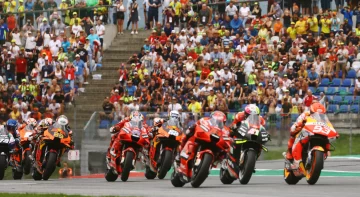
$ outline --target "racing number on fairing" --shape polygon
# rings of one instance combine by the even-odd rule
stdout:
[[[169,135],[177,136],[180,134],[175,130],[169,130]]]
[[[314,133],[323,133],[327,135],[329,134],[330,130],[328,127],[324,126],[325,127],[318,125],[316,125],[313,130]]]
[[[56,137],[62,139],[64,137],[63,134],[59,133],[60,132],[56,132],[54,133],[54,137]]]

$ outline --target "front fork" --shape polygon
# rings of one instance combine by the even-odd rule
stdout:
[[[228,170],[229,173],[232,178],[237,179],[239,178],[240,167],[242,163],[241,162],[241,157],[243,162],[243,157],[244,157],[241,150],[241,146],[231,146],[230,151],[227,155],[227,159],[224,160],[222,164],[222,168],[226,170]]]

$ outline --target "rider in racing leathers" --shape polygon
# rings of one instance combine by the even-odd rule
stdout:
[[[294,160],[293,165],[294,163],[294,168],[299,168],[300,170],[304,170],[304,166],[301,161],[302,161],[302,144],[306,144],[308,140],[307,136],[300,139],[295,142],[296,136],[303,128],[305,125],[307,118],[307,117],[316,112],[317,113],[324,114],[326,111],[325,107],[320,103],[317,101],[313,101],[313,102],[310,107],[310,112],[304,112],[298,117],[296,121],[292,126],[290,130],[290,138],[288,142],[288,149],[286,155],[286,159],[291,160],[289,161]],[[299,164],[301,163],[302,165]]]
[[[186,159],[184,160],[189,161],[194,158],[190,158],[192,152],[196,151],[198,146],[198,145],[193,138],[197,126],[201,126],[203,122],[207,122],[211,125],[212,125],[211,120],[215,120],[216,123],[223,125],[223,127],[221,128],[223,132],[223,136],[229,136],[229,128],[225,126],[226,120],[227,120],[226,116],[223,112],[219,111],[215,111],[210,114],[210,117],[204,117],[199,120],[195,124],[191,126],[186,130],[180,146],[181,154],[180,152],[180,157]],[[188,167],[187,165],[183,165],[181,164],[178,169],[179,173],[183,176],[181,178],[184,182],[188,182],[190,177],[187,177]],[[217,126],[219,125],[215,125],[213,126]],[[224,154],[225,158],[226,154]]]
[[[132,112],[131,112],[130,116],[125,118],[114,126],[110,128],[111,137],[111,141],[108,149],[106,159],[107,157],[107,162],[110,162],[111,160],[111,156],[112,154],[115,158],[118,154],[121,154],[121,150],[120,149],[122,145],[120,141],[120,138],[118,134],[119,134],[121,129],[123,128],[126,123],[132,121],[130,120],[134,120],[143,121],[144,119],[143,115],[139,112],[138,111],[134,111]],[[148,131],[149,128],[145,122],[144,121],[143,127]]]
[[[9,149],[12,153],[14,151],[16,146],[18,146],[18,145],[20,141],[20,137],[17,129],[18,125],[18,123],[17,121],[13,119],[9,119],[6,123],[6,128],[8,132],[9,138]]]

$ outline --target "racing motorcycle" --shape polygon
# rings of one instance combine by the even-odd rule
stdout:
[[[175,157],[183,135],[180,125],[179,121],[175,119],[170,119],[159,128],[158,127],[157,132],[158,133],[154,134],[154,139],[151,141],[149,155],[149,164],[150,165],[146,166],[145,177],[148,179],[154,179],[157,175],[159,179],[163,179],[171,167]]]
[[[30,173],[32,160],[30,159],[32,149],[31,140],[30,142],[29,137],[33,136],[34,130],[34,128],[30,125],[28,125],[23,128],[19,130],[20,138],[20,145],[22,149],[22,153],[21,160],[22,168],[25,175],[27,175]]]
[[[232,146],[226,160],[223,160],[222,165],[220,169],[220,179],[223,184],[231,184],[234,180],[239,179],[241,184],[247,184],[250,180],[252,175],[255,170],[256,159],[257,160],[261,154],[262,150],[267,151],[265,145],[269,140],[269,135],[261,124],[259,115],[254,114],[248,116],[246,120],[242,121],[241,126],[233,133],[234,139]],[[234,163],[236,164],[234,167]]]
[[[35,154],[35,161],[33,169],[32,176],[34,180],[48,180],[54,171],[56,167],[60,165],[60,160],[62,155],[69,149],[71,149],[71,137],[66,126],[58,123],[54,123],[54,124],[44,131],[42,137],[39,137],[35,145],[36,149]]]
[[[116,180],[119,174],[121,174],[121,181],[127,181],[131,170],[135,168],[136,161],[139,156],[139,154],[142,150],[145,145],[149,143],[148,136],[146,130],[143,126],[142,121],[138,121],[132,120],[132,121],[125,123],[124,127],[121,129],[119,134],[120,136],[122,147],[118,150],[114,151],[121,151],[121,155],[117,156],[111,154],[111,161],[107,163],[107,169],[105,173],[105,179],[110,182],[112,182]]]
[[[215,167],[225,156],[226,152],[228,152],[230,148],[230,139],[228,136],[229,131],[227,127],[225,127],[223,122],[215,119],[210,119],[210,124],[208,121],[201,119],[200,122],[200,126],[196,126],[194,136],[188,140],[194,140],[198,145],[197,150],[189,152],[190,156],[180,154],[180,165],[187,165],[189,170],[185,178],[181,173],[177,172],[178,168],[175,162],[174,165],[175,170],[173,172],[171,176],[171,182],[174,187],[182,187],[191,177],[191,183],[192,187],[196,188],[200,186],[206,179],[212,167]],[[187,160],[183,157],[194,159]]]
[[[330,143],[340,136],[338,134],[325,114],[313,113],[307,119],[302,131],[297,134],[296,139],[301,141],[298,143],[302,143],[301,139],[308,138],[308,140],[304,140],[303,148],[302,153],[302,164],[299,165],[305,164],[304,170],[299,170],[299,168],[294,169],[292,166],[293,161],[286,160],[286,153],[283,153],[285,160],[284,175],[284,179],[287,184],[292,185],[297,184],[305,176],[307,183],[311,185],[315,184],[318,180],[320,176],[322,170],[324,166],[324,162],[327,157],[328,151],[335,151],[335,147]]]
[[[1,181],[4,177],[5,171],[8,165],[9,151],[9,144],[10,140],[9,135],[7,131],[3,125],[0,125],[0,179]]]

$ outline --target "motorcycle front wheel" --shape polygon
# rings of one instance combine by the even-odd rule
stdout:
[[[173,154],[172,151],[168,150],[166,150],[163,152],[163,156],[161,160],[162,160],[161,165],[158,171],[158,177],[159,179],[163,179],[166,175],[169,170],[170,170],[172,163]]]
[[[204,153],[202,160],[199,166],[193,168],[193,172],[194,170],[194,168],[199,168],[195,170],[198,171],[193,175],[191,183],[192,187],[197,188],[203,183],[208,176],[210,167],[212,163],[212,159],[213,159],[212,155],[208,153]]]
[[[23,170],[25,175],[26,175],[30,174],[31,166],[31,162],[32,164],[30,157],[31,153],[32,152],[28,150],[28,151],[25,152],[24,157]]]
[[[56,167],[57,155],[58,154],[54,152],[50,152],[47,160],[45,169],[42,176],[43,180],[48,180],[54,171]]]
[[[122,171],[121,176],[121,180],[125,182],[126,181],[127,181],[131,170],[132,170],[133,167],[132,164],[134,157],[134,153],[130,151],[128,151],[125,156],[125,160],[124,162]]]
[[[0,155],[0,180],[3,180],[5,172],[7,165],[6,159],[6,155]]]
[[[248,184],[252,176],[252,174],[255,168],[256,159],[257,157],[257,153],[253,150],[248,150],[246,153],[244,160],[244,164],[240,171],[240,176],[239,180],[241,184]]]
[[[118,175],[113,173],[112,170],[107,169],[105,173],[105,178],[108,182],[112,182],[116,181],[116,180],[118,177]]]
[[[308,184],[313,185],[317,182],[320,176],[321,172],[322,168],[323,170],[324,158],[324,152],[316,150],[312,153],[311,167],[308,171],[307,169],[306,181],[307,179]]]
[[[225,170],[222,168],[220,168],[220,181],[224,184],[232,184],[235,179],[231,177],[228,171],[229,170]]]

